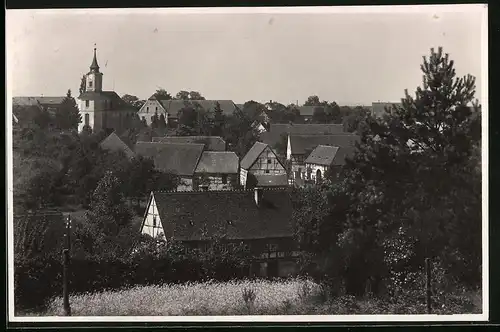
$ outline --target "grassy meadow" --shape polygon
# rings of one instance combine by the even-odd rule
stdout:
[[[308,280],[292,279],[286,281],[250,280],[246,281],[190,283],[179,285],[139,286],[118,291],[107,291],[70,296],[72,316],[178,316],[201,315],[327,315],[352,314],[426,314],[426,302],[410,303],[405,299],[389,301],[369,297],[357,298],[346,296],[330,298],[322,287]],[[481,294],[477,292],[464,292],[435,300],[433,314],[455,314],[482,313]],[[45,316],[62,316],[62,297],[57,297],[50,301],[46,312],[37,314]]]

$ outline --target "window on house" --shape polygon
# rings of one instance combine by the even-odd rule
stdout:
[[[270,164],[271,164],[271,159],[267,159],[267,163]]]
[[[146,107],[147,114],[149,111],[149,107]]]
[[[222,182],[223,184],[227,184],[227,175],[223,174],[225,175],[222,175]]]
[[[267,173],[270,173],[270,171],[271,170],[267,169],[266,168],[265,173],[269,174]]]
[[[158,107],[155,107],[155,110],[158,111]]]
[[[88,109],[89,105],[89,100],[86,100],[85,103],[85,107],[87,107]]]
[[[153,216],[153,227],[156,227],[156,216]]]
[[[89,126],[89,115],[87,112],[85,115],[84,124],[88,126]]]

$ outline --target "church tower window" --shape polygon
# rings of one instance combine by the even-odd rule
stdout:
[[[89,114],[87,113],[85,114],[85,118],[84,122],[86,126],[89,126]]]
[[[89,100],[85,100],[85,107],[88,108],[90,103],[89,104]]]

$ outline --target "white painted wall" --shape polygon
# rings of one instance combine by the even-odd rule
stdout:
[[[192,191],[193,189],[193,180],[190,178],[181,178],[180,181],[179,185],[177,187],[177,191]]]
[[[154,238],[164,238],[164,232],[156,203],[153,195],[152,194],[149,204],[148,209],[143,225],[141,232],[143,234],[147,234]]]
[[[141,121],[143,116],[149,126],[151,123],[151,117],[154,116],[155,112],[157,112],[159,117],[162,113],[163,114],[165,118],[165,120],[168,124],[168,114],[159,101],[155,100],[147,100],[145,103],[137,113]]]

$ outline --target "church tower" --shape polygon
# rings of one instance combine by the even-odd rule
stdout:
[[[99,66],[97,61],[96,52],[96,48],[94,48],[94,55],[92,63],[90,67],[90,71],[87,73],[86,78],[86,92],[102,92],[102,87],[103,75],[99,70]]]

